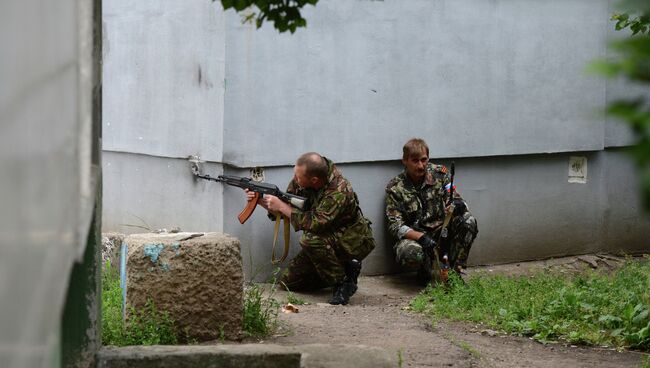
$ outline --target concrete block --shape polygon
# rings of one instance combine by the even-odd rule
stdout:
[[[169,368],[220,367],[273,368],[277,367],[290,368],[392,368],[399,366],[397,353],[382,348],[360,345],[326,344],[314,344],[291,346],[284,346],[269,344],[254,344],[230,345],[182,346],[139,346],[116,348],[103,348],[98,355],[98,368]]]
[[[102,233],[102,267],[105,267],[107,261],[110,261],[111,266],[116,269],[119,268],[120,262],[120,251],[122,243],[126,235],[120,233],[112,232],[108,232],[106,233]]]
[[[152,234],[131,234],[124,239],[128,249],[126,272],[126,307],[144,308],[148,298],[152,300],[158,310],[167,312],[170,318],[175,321],[180,337],[201,341],[212,340],[220,338],[234,339],[241,338],[243,298],[243,274],[239,240],[226,234],[218,233],[196,233]]]
[[[221,345],[199,346],[137,346],[117,348],[103,348],[98,355],[98,368],[192,368],[201,367],[238,368],[242,367],[253,368],[301,368],[301,354],[295,349],[273,345],[246,344],[248,345]]]

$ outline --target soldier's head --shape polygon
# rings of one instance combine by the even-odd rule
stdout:
[[[429,150],[428,146],[424,140],[417,138],[413,138],[406,142],[403,148],[403,156],[402,161],[405,166],[406,172],[411,180],[416,183],[420,183],[423,179],[426,173],[426,168],[429,161]]]
[[[326,160],[319,154],[315,152],[309,152],[302,155],[298,158],[294,167],[294,179],[299,186],[303,188],[313,188],[317,189],[322,187],[326,183],[328,174],[328,166]]]

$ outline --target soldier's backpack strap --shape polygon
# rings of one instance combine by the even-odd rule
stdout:
[[[274,229],[274,235],[272,249],[272,258],[271,260],[272,264],[277,264],[283,262],[287,257],[289,252],[290,242],[290,222],[288,217],[282,214],[276,213],[276,219]],[[284,248],[282,256],[279,260],[275,258],[275,249],[276,245],[281,221],[285,222],[284,223]]]

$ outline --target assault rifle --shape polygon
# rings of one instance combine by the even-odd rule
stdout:
[[[264,195],[272,195],[277,197],[294,207],[302,210],[306,208],[307,199],[302,197],[283,192],[275,185],[256,181],[249,178],[230,175],[220,175],[216,177],[212,177],[206,174],[202,174],[201,165],[201,161],[198,156],[190,156],[189,158],[191,171],[194,176],[201,179],[218,182],[248,190],[254,192],[254,197],[250,199],[243,210],[239,213],[238,218],[241,224],[244,224],[252,214],[257,206],[258,199]],[[271,257],[271,263],[276,264],[285,260],[289,252],[290,242],[290,228],[289,219],[278,212],[276,219]],[[278,259],[275,258],[275,246],[277,241],[281,219],[284,220],[284,249],[282,257]]]
[[[442,254],[442,259],[435,259],[439,262],[440,272],[440,278],[443,283],[447,283],[450,268],[448,254],[449,250],[448,227],[454,211],[454,203],[453,199],[454,195],[454,186],[455,164],[453,161],[450,167],[450,174],[451,176],[449,192],[449,198],[445,206],[445,207],[450,206],[448,213],[446,213],[438,241],[438,245]]]
[[[306,198],[283,192],[275,185],[268,183],[254,181],[250,178],[242,177],[231,175],[220,175],[216,177],[201,173],[199,160],[190,158],[191,169],[194,176],[206,180],[225,183],[225,184],[249,190],[254,192],[254,198],[247,203],[243,210],[239,213],[238,218],[241,224],[245,223],[255,210],[258,199],[264,195],[272,195],[277,197],[294,207],[303,210],[306,206]]]

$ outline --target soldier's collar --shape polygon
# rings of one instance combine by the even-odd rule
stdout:
[[[427,170],[425,174],[425,177],[422,183],[418,185],[413,182],[410,178],[405,169],[403,172],[405,180],[405,183],[409,186],[415,188],[419,188],[425,186],[425,185],[430,186],[434,184],[433,176],[431,172],[432,171]]]
[[[429,170],[427,170],[425,176],[424,182],[425,184],[430,186],[434,184],[434,181],[432,172]]]

